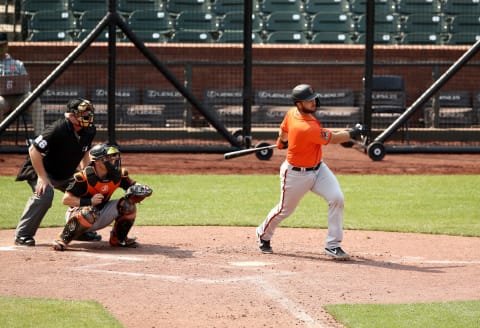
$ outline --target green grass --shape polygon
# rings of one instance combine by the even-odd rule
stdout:
[[[428,303],[376,305],[366,304],[344,305],[330,305],[326,306],[326,310],[336,318],[340,322],[347,327],[364,328],[425,328],[429,327],[442,328],[475,328],[480,327],[480,302],[476,301],[467,301],[463,302],[452,302]]]
[[[378,176],[372,175],[364,176],[338,176],[345,195],[345,229],[407,232],[469,236],[480,236],[480,211],[478,191],[480,176]],[[149,184],[154,190],[152,197],[140,204],[137,225],[186,225],[256,226],[262,221],[270,209],[279,201],[279,177],[268,175],[249,176],[243,175],[138,175],[133,177],[140,182]],[[12,177],[0,177],[0,194],[5,195],[15,195],[3,204],[3,210],[0,214],[0,229],[15,228],[26,201],[31,192],[27,184],[23,182],[14,182]],[[294,214],[281,225],[288,227],[326,228],[327,203],[317,196],[309,193],[302,201]],[[42,223],[42,227],[62,226],[64,222],[65,207],[61,203],[62,193],[56,192],[53,206]],[[120,192],[113,196],[121,196]]]
[[[338,177],[345,195],[345,230],[371,230],[455,235],[480,237],[480,211],[478,191],[480,176],[471,175],[439,176],[398,176],[353,175]],[[275,175],[133,175],[139,182],[149,184],[154,190],[153,196],[140,205],[136,225],[235,226],[255,226],[262,222],[269,210],[279,201],[279,180]],[[327,306],[328,311],[348,327],[479,327],[480,301],[463,302],[393,305],[335,305]],[[114,320],[102,311],[97,304],[89,302],[66,302],[62,301],[0,298],[0,319],[9,320],[8,327],[29,327],[28,323],[33,317],[20,318],[23,307],[28,307],[30,312],[35,314],[35,327],[52,327],[52,322],[56,323],[55,327],[64,327],[64,323],[51,320],[51,313],[57,313],[56,318],[61,317],[68,323],[77,322],[79,327],[92,326],[90,315],[88,325],[83,325],[82,318],[78,319],[75,314],[91,311],[78,311],[78,307],[97,307],[98,320]],[[0,177],[0,195],[11,195],[3,205],[0,217],[0,229],[10,229],[15,228],[26,201],[31,192],[26,182],[14,182],[14,177]],[[287,227],[326,228],[327,206],[323,200],[310,193],[303,199],[295,213],[281,225]],[[65,209],[61,202],[62,193],[56,192],[53,206],[42,223],[42,227],[63,226]],[[75,307],[76,311],[61,311],[70,305]],[[105,326],[114,326],[119,324],[112,321]],[[123,193],[119,191],[113,197],[118,197]],[[3,306],[3,302],[16,305]]]
[[[31,327],[40,328],[65,327],[78,328],[82,327],[86,328],[91,327],[121,327],[123,326],[98,303],[94,301],[65,301],[48,299],[21,298],[0,296],[0,326],[12,328],[26,328]]]

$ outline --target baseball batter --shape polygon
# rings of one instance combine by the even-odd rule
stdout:
[[[333,132],[322,127],[320,122],[313,116],[319,102],[318,95],[309,84],[299,84],[292,90],[292,100],[296,107],[287,112],[280,126],[277,142],[278,149],[287,149],[287,156],[280,168],[280,201],[268,214],[265,220],[256,229],[260,250],[264,253],[273,253],[270,243],[276,229],[279,224],[293,213],[300,201],[309,190],[324,198],[328,203],[328,231],[325,246],[325,253],[336,259],[348,260],[349,256],[340,246],[343,236],[344,196],[337,179],[325,162],[322,161],[322,146],[346,142],[363,134],[363,127],[359,125],[349,131]]]

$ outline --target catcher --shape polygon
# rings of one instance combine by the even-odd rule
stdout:
[[[53,242],[53,250],[64,251],[69,243],[77,237],[87,231],[98,231],[114,222],[109,242],[112,247],[138,247],[139,245],[134,238],[127,237],[136,217],[136,204],[152,194],[152,190],[149,186],[138,184],[128,176],[127,170],[121,168],[120,150],[115,146],[104,144],[98,144],[91,148],[89,154],[91,162],[82,171],[75,173],[64,194],[63,203],[69,207],[66,213],[66,224],[63,230]],[[118,187],[126,190],[125,196],[115,200],[110,199],[112,195]]]

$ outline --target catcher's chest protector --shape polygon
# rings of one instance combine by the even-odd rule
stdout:
[[[101,180],[96,176],[93,168],[88,166],[85,170],[87,186],[87,195],[92,196],[100,192],[104,197],[104,202],[108,201],[117,188],[120,186],[121,176],[112,180],[104,180],[106,181]]]

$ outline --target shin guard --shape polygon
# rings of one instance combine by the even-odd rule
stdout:
[[[135,239],[131,239],[127,237],[130,230],[134,223],[136,216],[136,206],[134,202],[130,202],[127,198],[123,197],[118,200],[117,209],[120,215],[116,218],[110,238],[110,245],[116,247],[120,246],[127,247],[136,247]]]
[[[91,207],[87,206],[85,207],[81,207],[73,211],[68,219],[63,231],[60,236],[60,240],[65,244],[70,243],[74,239],[78,237],[85,232],[92,226],[96,219],[96,215],[95,210]]]

